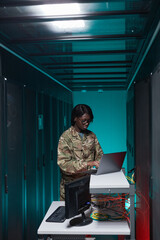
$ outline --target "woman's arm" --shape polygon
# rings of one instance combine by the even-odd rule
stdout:
[[[79,173],[85,170],[87,170],[87,163],[82,160],[78,160],[74,159],[72,152],[73,151],[67,142],[62,136],[59,141],[58,148],[58,160],[57,162],[59,166],[62,171],[69,175]]]
[[[101,147],[97,138],[96,136],[95,139],[95,161],[100,161],[101,158],[103,154],[103,151]]]

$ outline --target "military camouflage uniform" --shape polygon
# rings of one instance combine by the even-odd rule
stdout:
[[[100,160],[103,153],[103,152],[95,134],[87,129],[82,138],[73,126],[72,126],[62,134],[59,140],[58,149],[58,164],[61,170],[61,175],[60,194],[61,200],[64,200],[65,196],[64,190],[64,186],[66,182],[70,182],[87,174],[84,172],[88,170],[87,163],[87,162],[92,161],[98,161]]]

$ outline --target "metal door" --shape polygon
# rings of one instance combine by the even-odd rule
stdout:
[[[127,169],[128,171],[132,170],[128,175],[132,176],[132,174],[134,174],[135,161],[134,158],[134,125],[134,93],[133,95],[134,90],[133,88],[128,92],[127,103]]]
[[[63,102],[60,100],[58,100],[57,103],[58,109],[57,107],[58,111],[57,113],[58,119],[58,141],[61,135],[64,131],[65,127],[64,129],[64,102]],[[58,181],[58,196],[60,196],[60,181],[61,177],[60,170],[59,166],[57,170],[58,175],[57,173]]]
[[[5,200],[4,196],[5,194],[5,181],[4,183],[5,169],[4,162],[5,158],[4,153],[5,155],[4,146],[4,81],[2,77],[0,79],[0,181],[1,185],[0,190],[0,239],[4,239],[4,230],[5,226],[4,224],[5,206],[4,207],[5,202],[4,202]]]
[[[137,196],[136,215],[136,240],[143,240],[141,239],[150,240],[150,211],[149,188],[149,182],[150,176],[151,158],[150,137],[150,85],[149,81],[142,81],[135,84],[135,150],[136,172],[136,192]]]
[[[59,136],[58,131],[59,133],[59,120],[58,101],[53,97],[52,96],[52,101],[51,114],[52,124],[51,122],[52,128],[52,132],[51,136],[52,140],[51,139],[52,145],[52,152],[53,170],[53,199],[54,201],[59,200],[59,186],[58,173],[57,158],[57,148]]]
[[[23,197],[24,181],[23,148],[23,140],[22,135],[23,131],[22,126],[22,89],[20,86],[9,83],[7,83],[7,179],[8,187],[7,202],[8,206],[7,213],[7,221],[8,225],[7,232],[8,235],[7,239],[10,240],[14,239],[21,240],[23,236],[24,222],[24,195]]]
[[[151,186],[150,192],[151,202],[151,240],[156,240],[160,238],[160,228],[158,227],[160,223],[160,189],[160,175],[159,171],[160,161],[160,64],[157,68],[157,70],[154,74],[152,78],[152,159],[151,178],[151,182],[150,186]]]
[[[24,173],[25,181],[25,239],[28,240],[33,240],[37,238],[37,230],[38,226],[37,221],[37,214],[39,210],[38,207],[38,200],[39,202],[38,193],[37,175],[38,170],[37,165],[37,156],[36,147],[37,141],[36,136],[37,128],[36,107],[36,92],[27,88],[25,88],[24,95],[24,121],[25,129],[24,133],[25,143],[25,152],[26,158],[24,166],[25,174]]]
[[[45,184],[44,177],[44,141],[43,143],[44,138],[43,117],[43,95],[42,93],[38,93],[37,96],[36,104],[37,112],[37,152],[37,162],[38,172],[37,177],[38,185],[37,189],[38,193],[38,203],[37,201],[38,207],[38,223],[40,224],[45,214],[45,194],[45,189],[44,182]]]
[[[44,175],[45,183],[45,212],[47,211],[51,203],[51,180],[52,182],[51,175],[51,170],[52,172],[51,163],[51,116],[50,101],[50,97],[46,95],[44,95],[44,112],[43,110],[44,118],[44,160],[43,158],[44,163],[43,165],[44,171],[45,177]]]

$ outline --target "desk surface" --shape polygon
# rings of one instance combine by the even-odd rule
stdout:
[[[53,223],[47,222],[45,221],[56,208],[61,205],[65,205],[63,201],[57,201],[53,202],[52,203],[41,224],[37,232],[39,236],[40,235],[60,235],[84,235],[88,234],[99,235],[130,235],[130,229],[127,222],[126,221],[116,222],[98,221],[92,220],[94,221],[90,224],[82,227],[70,227],[69,224],[70,219],[65,220],[65,222],[61,223]]]
[[[112,190],[116,189],[118,193],[119,192],[122,192],[122,189],[126,190],[125,192],[129,190],[130,186],[122,170],[121,171],[113,173],[98,175],[91,175],[90,184],[90,192],[93,193],[101,192],[102,193],[108,193],[108,189],[112,189]]]

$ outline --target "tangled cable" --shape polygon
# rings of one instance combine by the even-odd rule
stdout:
[[[120,194],[106,194],[92,195],[92,207],[93,211],[91,215],[91,218],[95,220],[102,221],[120,221],[126,219],[129,221],[129,219],[130,207],[126,207],[126,203],[128,203],[128,206],[130,206],[129,201],[129,194],[125,194],[124,193]]]

